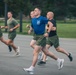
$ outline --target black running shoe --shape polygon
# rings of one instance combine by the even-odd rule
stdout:
[[[45,64],[47,63],[43,61],[39,61],[38,64],[39,65]]]
[[[9,44],[8,49],[9,47],[9,52],[13,51],[12,50],[12,48]]]
[[[73,62],[73,58],[70,52],[69,55],[70,56],[68,56],[71,62],[72,60]]]

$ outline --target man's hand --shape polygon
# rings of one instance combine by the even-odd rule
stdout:
[[[26,25],[26,28],[30,28],[30,25]]]
[[[15,29],[11,28],[10,31],[11,32]]]
[[[45,32],[44,37],[48,37],[49,35],[50,34],[46,33]]]
[[[31,34],[31,30],[30,31],[29,29],[28,34]]]
[[[52,27],[52,31],[56,31],[56,27]]]
[[[4,26],[0,26],[1,29],[6,27]]]

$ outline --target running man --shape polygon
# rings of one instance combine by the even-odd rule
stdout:
[[[1,29],[5,27],[4,26],[0,26],[0,41],[7,45],[5,40],[3,38],[3,34]],[[12,50],[12,49],[10,45],[8,45],[9,51],[10,53]]]
[[[28,25],[25,27],[30,28],[28,32],[28,34],[32,34],[30,33],[33,32],[33,38],[34,38],[34,34],[32,26]],[[34,45],[36,44],[36,40],[35,39],[32,39],[30,43],[30,45],[34,50]],[[33,19],[35,17],[34,12],[35,11],[31,11],[30,14],[31,19]],[[42,51],[40,51],[38,57],[39,62],[42,58]]]
[[[71,53],[69,53],[64,49],[60,47],[59,43],[59,39],[57,35],[57,31],[55,30],[56,31],[50,31],[49,34],[47,41],[47,42],[46,46],[47,50],[53,45],[57,52],[60,52],[68,56],[69,60],[72,61],[73,61],[73,57],[72,57]],[[52,12],[48,12],[47,15],[47,17],[49,20],[53,25],[53,28],[54,26],[56,30],[57,28],[56,27],[56,21],[52,18],[54,18],[54,13]],[[43,61],[42,59],[38,64],[40,65],[41,64],[45,64],[46,62],[46,57],[47,57],[44,53],[43,57]],[[49,25],[47,25],[47,30],[48,32]]]
[[[58,69],[61,69],[63,66],[64,59],[57,58],[53,53],[48,50],[46,50],[46,37],[48,37],[48,34],[51,30],[52,26],[53,26],[51,22],[48,21],[47,18],[46,18],[42,16],[41,15],[41,10],[39,8],[35,8],[34,10],[35,18],[32,19],[32,27],[34,31],[35,34],[34,38],[36,41],[36,45],[34,46],[33,57],[32,65],[28,68],[25,68],[23,69],[31,74],[34,74],[35,65],[36,65],[38,57],[38,55],[41,49],[46,55],[47,55],[52,58],[56,60],[58,63]],[[47,33],[45,33],[45,27],[48,22],[49,26],[49,29]]]
[[[16,56],[20,55],[20,51],[19,47],[15,46],[14,44],[14,40],[16,36],[16,29],[20,26],[18,22],[11,16],[13,16],[12,12],[8,12],[7,16],[8,14],[7,26],[6,27],[8,30],[8,40],[6,40],[6,44],[11,46],[14,50],[15,51],[15,55],[18,55]]]
[[[36,40],[35,39],[32,39],[31,43],[30,41],[30,45],[34,50],[34,45],[36,44]],[[28,25],[25,27],[30,28],[28,32],[28,34],[32,34],[31,33],[33,30],[32,26]],[[43,53],[44,52],[40,51],[38,57],[39,62],[42,58],[43,54]],[[34,12],[35,11],[31,11],[30,14],[31,19],[33,19],[35,17]],[[52,30],[55,30],[55,27],[52,27]],[[33,34],[33,38],[34,38],[34,32]]]
[[[30,41],[30,45],[33,49],[36,42],[36,40],[32,39],[31,43]],[[26,27],[30,28],[28,32],[28,34],[32,34],[30,33],[33,32],[33,29],[31,25],[29,27],[29,25]],[[35,11],[31,11],[30,14],[31,19],[33,19],[35,17],[34,12]],[[34,37],[34,32],[33,35]]]

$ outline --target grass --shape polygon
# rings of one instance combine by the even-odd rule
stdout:
[[[57,32],[59,36],[59,37],[66,38],[76,38],[76,24],[74,23],[69,23],[71,24],[67,23],[57,23]]]
[[[76,38],[76,22],[66,22],[68,23],[60,22],[58,20],[57,25],[57,32],[59,37],[64,38]],[[23,27],[21,28],[23,28],[22,32],[19,32],[19,27],[17,30],[18,34],[21,34],[26,35],[28,30],[30,29],[26,28],[26,25],[31,23],[27,22],[23,22]],[[4,25],[5,24],[1,22],[0,25]],[[4,31],[4,30],[3,29],[3,31]]]

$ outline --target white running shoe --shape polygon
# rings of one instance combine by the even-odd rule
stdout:
[[[19,47],[15,50],[17,50],[15,55],[18,56],[20,56],[20,47]]]
[[[34,68],[33,70],[30,66],[30,68],[23,68],[24,70],[25,71],[29,73],[30,74],[34,74]]]
[[[64,61],[64,59],[58,59],[58,65],[57,63],[58,67],[59,70],[62,69]]]

